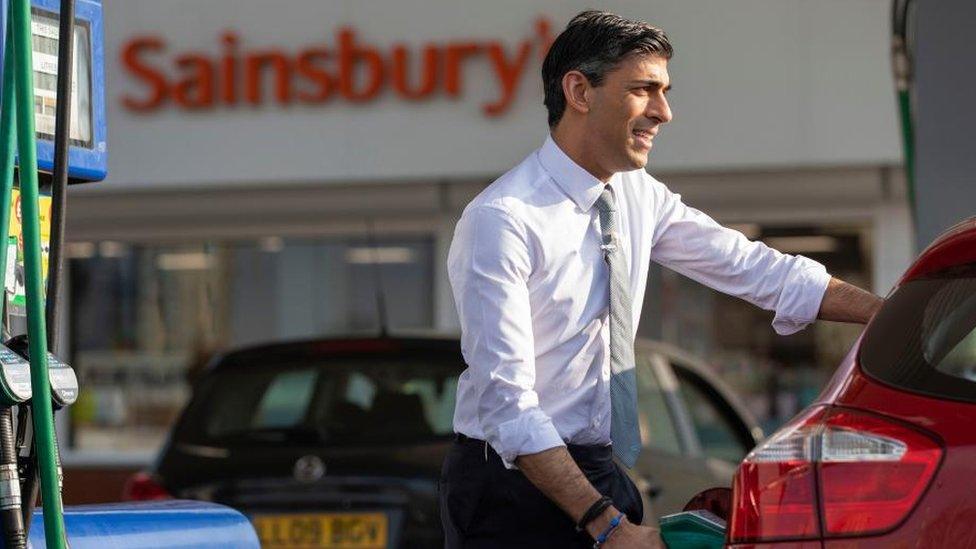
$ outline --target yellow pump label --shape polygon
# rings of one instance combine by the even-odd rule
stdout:
[[[4,287],[10,314],[24,316],[26,312],[26,301],[24,271],[24,248],[22,234],[22,221],[20,205],[21,195],[19,189],[13,188],[11,199],[11,207],[7,248],[7,257]],[[42,250],[42,287],[46,288],[50,245],[52,200],[50,196],[40,195],[39,200],[40,230]]]

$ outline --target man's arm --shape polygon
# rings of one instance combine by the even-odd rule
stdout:
[[[648,188],[654,193],[652,206],[656,222],[653,232],[651,259],[713,289],[745,300],[764,309],[775,311],[772,327],[779,335],[790,335],[802,329],[817,319],[820,306],[831,279],[824,266],[806,257],[780,253],[759,241],[750,241],[741,233],[722,226],[706,214],[684,204],[679,196],[647,174]]]
[[[565,447],[557,447],[539,453],[519,456],[515,462],[524,475],[545,495],[567,513],[574,523],[578,522],[591,505],[602,496],[591,484],[574,461]],[[658,532],[655,528],[633,525],[625,519],[613,533],[604,546],[610,549],[614,547],[624,547],[654,548],[661,547]],[[587,526],[588,532],[594,539],[607,528],[611,520],[621,513],[615,506],[610,506],[602,515],[590,522]]]
[[[512,468],[517,455],[540,452],[564,444],[551,419],[540,406],[538,395],[535,391],[536,370],[530,297],[527,283],[532,271],[532,255],[527,243],[528,238],[521,223],[501,208],[482,205],[467,211],[459,223],[449,254],[448,269],[461,324],[463,354],[469,369],[467,374],[480,390],[467,398],[477,400],[465,406],[466,421],[477,420],[486,439],[499,455],[507,468]]]
[[[818,318],[825,320],[866,324],[882,306],[883,299],[871,293],[833,277],[829,282],[820,307]]]

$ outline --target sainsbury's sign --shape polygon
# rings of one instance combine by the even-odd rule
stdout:
[[[153,35],[139,35],[126,40],[121,51],[122,64],[129,77],[137,81],[142,90],[122,96],[122,105],[130,111],[146,113],[169,107],[188,110],[204,110],[238,105],[289,104],[323,104],[335,100],[364,104],[390,92],[403,101],[418,102],[440,97],[460,98],[464,91],[465,65],[487,62],[496,90],[494,98],[479,105],[484,115],[492,117],[504,114],[512,103],[519,85],[531,66],[538,66],[553,41],[550,22],[541,16],[534,22],[532,35],[509,47],[497,40],[458,40],[412,46],[400,42],[386,49],[370,44],[352,27],[337,28],[332,44],[315,44],[293,51],[270,48],[252,49],[238,32],[229,29],[219,36],[217,51],[176,51],[164,37]]]

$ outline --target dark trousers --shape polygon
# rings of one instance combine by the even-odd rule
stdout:
[[[571,518],[536,488],[520,471],[506,469],[497,454],[483,441],[458,435],[443,464],[440,486],[440,507],[447,548],[544,547],[592,547],[593,541],[586,532],[578,533]],[[568,450],[587,478],[601,494],[611,497],[616,507],[627,515],[631,522],[640,524],[643,514],[643,507],[639,491],[623,470],[613,461],[610,446],[579,446],[569,445]]]

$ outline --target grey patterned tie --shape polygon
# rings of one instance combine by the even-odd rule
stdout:
[[[610,382],[611,416],[611,437],[614,454],[628,467],[633,467],[641,448],[640,432],[637,422],[637,390],[632,323],[631,300],[626,263],[619,237],[614,196],[608,185],[603,191],[596,203],[599,210],[603,247],[610,274],[609,291],[610,347],[611,377]]]

